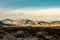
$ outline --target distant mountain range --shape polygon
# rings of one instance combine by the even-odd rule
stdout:
[[[4,23],[10,21],[10,22],[15,20],[11,19],[3,19],[5,20],[0,20],[0,26],[17,26],[13,24],[6,24]]]
[[[17,22],[18,23],[22,23],[20,21],[24,22],[26,24],[32,24],[30,23],[34,24],[33,23],[35,24],[35,22],[38,24],[42,25],[42,24],[46,25],[44,24],[58,24],[56,23],[60,24],[60,21],[53,21],[49,22],[43,21],[35,21],[27,19],[22,19],[18,20],[8,19],[3,19],[5,20],[0,20],[0,26],[9,26],[7,27],[12,26],[16,26]],[[14,24],[15,22],[16,24]]]
[[[0,26],[3,26],[4,24],[1,20],[0,22]]]
[[[12,19],[6,19],[2,20],[2,22],[9,21],[15,21]]]

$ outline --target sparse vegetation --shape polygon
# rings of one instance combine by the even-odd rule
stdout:
[[[5,35],[7,35],[8,32],[10,34],[14,36],[17,38],[17,37],[27,38],[27,37],[32,37],[32,38],[35,37],[38,38],[38,40],[60,40],[60,29],[53,29],[53,28],[43,28],[43,27],[12,27],[12,28],[11,27],[3,27],[3,29],[2,30],[0,30],[0,33],[2,33],[3,34],[2,40]],[[22,30],[22,33],[21,33]],[[0,35],[2,35],[0,34]],[[3,31],[2,30],[3,30]]]

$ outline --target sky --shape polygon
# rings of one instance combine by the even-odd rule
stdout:
[[[15,19],[26,19],[39,20],[49,21],[58,20],[60,21],[60,0],[0,0],[0,19],[4,19],[8,18]]]

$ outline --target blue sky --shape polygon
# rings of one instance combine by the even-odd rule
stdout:
[[[19,19],[21,18],[22,19],[26,18],[36,20],[37,17],[37,20],[47,20],[45,21],[52,20],[60,20],[60,0],[0,0],[0,11],[1,15],[0,13],[0,19],[8,18]],[[2,18],[2,16],[3,16],[3,17]]]
[[[45,8],[49,7],[47,8],[51,7],[49,8],[54,7],[60,7],[60,0],[0,0],[0,6],[6,8],[19,8],[32,7],[47,7]]]

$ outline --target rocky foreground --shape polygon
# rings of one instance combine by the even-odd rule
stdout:
[[[30,27],[0,27],[0,39],[3,40],[60,40],[60,29],[51,28],[45,27],[47,28],[43,27],[34,27],[28,26]]]

